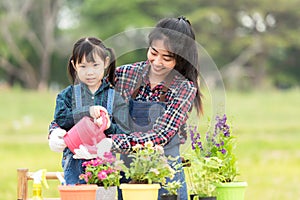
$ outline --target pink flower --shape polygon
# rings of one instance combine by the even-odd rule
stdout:
[[[103,186],[106,188],[110,186],[117,186],[121,183],[119,183],[120,176],[119,172],[122,170],[123,166],[123,162],[118,161],[114,155],[110,152],[106,152],[103,157],[99,158],[96,158],[85,162],[81,165],[86,169],[84,173],[80,175],[80,179],[85,180],[86,183],[95,184],[100,185],[98,186]]]
[[[111,172],[114,171],[110,168],[109,168],[105,170],[102,170],[107,174],[113,173]]]
[[[98,178],[101,180],[105,180],[103,179],[107,178],[107,174],[105,170],[102,171],[101,170],[98,174]]]

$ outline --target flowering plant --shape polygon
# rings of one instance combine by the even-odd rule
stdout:
[[[152,142],[147,142],[143,145],[137,143],[133,148],[133,153],[128,156],[132,157],[132,161],[129,167],[124,169],[125,174],[126,178],[130,178],[131,179],[130,183],[140,184],[142,183],[144,184],[161,183],[164,185],[168,176],[172,180],[176,172],[168,163],[168,158],[164,155],[164,151],[162,146],[158,145],[154,146]]]
[[[237,175],[237,160],[234,151],[236,144],[236,140],[232,135],[230,127],[227,123],[227,117],[225,114],[221,117],[216,115],[216,120],[213,131],[208,131],[205,138],[200,138],[200,134],[197,130],[198,127],[190,128],[191,137],[192,141],[192,149],[194,150],[197,157],[201,158],[206,157],[204,158],[216,157],[222,161],[222,165],[218,171],[222,182],[230,182],[234,181],[234,180]]]
[[[117,160],[115,156],[110,152],[105,152],[103,156],[104,157],[99,158],[99,157],[92,160],[83,162],[82,166],[86,168],[84,173],[80,175],[80,179],[84,179],[87,183],[92,184],[97,184],[98,186],[102,186],[106,189],[111,186],[119,186],[119,181],[121,177],[119,172],[123,169],[124,165],[123,166],[123,161]]]

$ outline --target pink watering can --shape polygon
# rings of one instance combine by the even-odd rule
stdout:
[[[104,112],[101,112],[102,122],[102,123],[101,127],[97,125],[91,117],[87,117],[87,116],[84,117],[70,129],[64,137],[64,140],[69,149],[75,154],[74,149],[79,149],[79,146],[82,145],[86,147],[90,154],[97,154],[97,149],[96,145],[103,139],[106,138],[104,131],[106,128],[108,122]]]

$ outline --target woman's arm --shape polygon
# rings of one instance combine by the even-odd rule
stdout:
[[[114,151],[121,152],[126,152],[130,151],[132,146],[138,143],[142,144],[148,141],[151,141],[155,144],[163,145],[167,144],[174,135],[178,133],[179,127],[183,125],[186,121],[188,117],[187,113],[189,112],[193,104],[194,99],[196,95],[196,89],[191,82],[185,80],[181,81],[177,81],[178,85],[177,87],[172,86],[172,94],[168,103],[165,111],[163,115],[157,119],[152,129],[147,132],[134,132],[129,135],[122,134],[118,135],[112,135],[113,143],[112,147]]]

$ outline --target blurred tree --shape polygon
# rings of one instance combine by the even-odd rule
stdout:
[[[80,28],[92,34],[96,34],[105,39],[121,32],[135,28],[154,26],[157,21],[164,17],[185,15],[192,23],[197,35],[197,40],[207,51],[219,67],[223,76],[225,83],[229,87],[245,88],[260,87],[265,84],[270,78],[276,82],[280,81],[275,74],[279,73],[290,79],[293,84],[300,82],[300,69],[297,62],[292,62],[290,51],[294,49],[294,55],[298,54],[300,42],[297,38],[299,31],[299,22],[300,14],[298,10],[300,4],[300,0],[294,0],[287,2],[283,0],[272,1],[268,0],[240,1],[242,0],[224,1],[215,0],[207,1],[190,0],[185,2],[177,0],[172,1],[142,0],[118,2],[117,0],[104,0],[99,3],[95,0],[86,0],[81,8],[81,24]],[[118,59],[119,63],[129,62],[144,59],[145,55],[131,53],[130,57]],[[272,61],[277,56],[279,47],[283,53],[280,60]],[[285,60],[290,60],[290,65],[283,68],[282,65],[288,61]],[[297,73],[291,73],[291,71],[297,71]]]
[[[129,31],[140,28],[149,28],[154,26],[159,19],[166,17],[172,17],[181,15],[185,13],[184,8],[184,2],[177,0],[170,2],[169,1],[147,0],[131,0],[127,1],[111,0],[102,0],[100,4],[97,0],[85,0],[80,10],[80,25],[77,30],[85,30],[85,34],[94,35],[98,36],[105,41],[119,34],[122,34],[124,45],[130,45],[129,42],[138,43],[138,38],[135,38],[134,32]],[[137,51],[128,52],[124,55],[118,56],[117,61],[119,65],[130,62],[133,62],[146,59],[146,49],[133,49]],[[127,30],[131,35],[124,34]]]
[[[65,65],[73,44],[79,37],[88,36],[97,36],[105,41],[115,35],[129,31],[128,40],[124,44],[138,39],[130,31],[138,28],[153,27],[159,19],[166,17],[186,16],[192,23],[195,30],[198,43],[204,47],[219,68],[228,87],[249,88],[255,86],[260,87],[271,79],[276,86],[285,85],[300,85],[300,70],[297,56],[300,52],[300,42],[298,38],[300,26],[299,0],[291,0],[287,2],[283,0],[258,0],[244,1],[240,0],[224,1],[213,0],[207,1],[191,0],[187,1],[175,0],[171,1],[147,0],[130,0],[126,1],[110,0],[64,0],[46,0],[42,1],[34,0],[25,0],[21,2],[14,0],[2,0],[0,4],[0,21],[1,25],[0,44],[0,78],[3,77],[11,83],[16,81],[29,88],[43,88],[53,81],[63,84],[67,84]],[[145,49],[137,49],[136,51],[128,52],[117,58],[118,65],[145,59]]]
[[[292,59],[293,55],[299,54],[300,40],[296,38],[299,33],[300,26],[299,0],[286,1],[280,0],[274,1],[268,0],[240,1],[242,0],[224,1],[219,1],[213,0],[208,2],[208,1],[195,2],[194,7],[196,7],[189,16],[194,25],[198,38],[199,43],[202,44],[212,57],[221,70],[224,79],[227,86],[232,87],[245,88],[260,87],[265,84],[270,78],[276,82],[280,82],[277,76],[279,72],[286,82],[289,79],[291,84],[300,83],[300,71],[299,64]],[[290,53],[293,49],[293,54]],[[279,51],[281,56],[278,56]]]
[[[20,82],[24,87],[34,89],[45,89],[48,85],[49,74],[50,74],[51,59],[55,44],[55,32],[57,17],[61,1],[59,0],[52,0],[36,1],[30,0],[18,1],[4,0],[0,2],[1,8],[1,17],[0,21],[1,29],[1,41],[0,68],[5,71],[11,84],[15,81]]]

